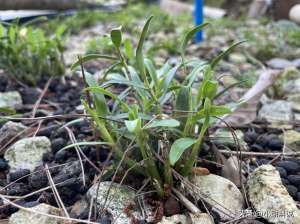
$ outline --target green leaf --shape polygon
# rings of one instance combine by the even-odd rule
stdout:
[[[143,28],[142,33],[139,40],[136,52],[136,60],[137,66],[141,75],[143,80],[147,79],[146,78],[144,63],[143,48],[143,47],[146,37],[149,27],[150,23],[153,18],[153,16],[150,16],[146,22]]]
[[[112,29],[111,32],[111,39],[116,48],[120,48],[122,41],[122,34],[121,30],[122,28],[120,25],[120,27]]]
[[[73,70],[78,66],[82,63],[80,62],[84,63],[91,60],[98,59],[114,60],[118,60],[118,58],[111,56],[96,54],[90,54],[83,56],[80,61],[79,59],[71,66],[71,70]]]
[[[179,117],[177,118],[180,122],[182,127],[186,127],[185,126],[187,120],[188,114],[188,112],[186,112],[191,110],[191,92],[189,87],[183,86],[182,86],[179,91],[176,100],[176,105],[175,107],[177,111],[176,112],[176,117]]]
[[[210,116],[221,116],[231,113],[231,112],[230,108],[229,108],[225,106],[211,106],[210,112]]]
[[[144,61],[146,68],[148,72],[151,77],[152,81],[156,88],[158,84],[158,79],[156,70],[152,61],[146,58]]]
[[[194,36],[197,32],[201,30],[208,25],[210,24],[208,23],[204,23],[195,27],[186,34],[181,44],[180,49],[181,54],[183,55],[186,49],[188,43]]]
[[[79,146],[79,147],[82,146],[88,146],[103,145],[111,145],[110,143],[106,142],[92,141],[94,142],[82,142],[74,143],[64,147],[63,148],[59,150],[59,152],[67,149],[73,148]]]
[[[98,87],[90,87],[83,89],[86,91],[90,91],[95,94],[101,94],[106,95],[110,97],[115,100],[116,100],[123,106],[125,106],[125,109],[126,107],[128,111],[129,109],[129,108],[127,104],[121,100],[120,100],[118,96],[115,95],[109,91],[101,87],[97,86]]]
[[[203,92],[203,97],[206,98],[206,97],[212,100],[216,95],[217,94],[218,86],[218,82],[214,81],[208,81],[204,83]]]
[[[235,43],[231,45],[228,49],[220,54],[215,58],[212,60],[211,65],[212,69],[225,57],[229,54],[239,45],[247,41],[241,41],[236,43]]]
[[[164,119],[162,120],[154,120],[149,124],[144,127],[144,129],[147,129],[159,127],[176,127],[180,126],[180,122],[174,119]]]
[[[93,101],[96,110],[98,115],[103,117],[107,115],[109,110],[105,99],[104,94],[100,93],[92,93]],[[87,83],[89,87],[98,87],[98,84],[96,80],[93,75],[87,72],[86,71],[85,75]]]
[[[132,59],[134,56],[132,44],[130,40],[128,39],[127,38],[124,42],[124,49],[126,56],[130,59]]]
[[[16,113],[16,112],[13,108],[5,107],[0,107],[0,113],[6,115],[15,115]]]
[[[171,165],[174,166],[175,164],[180,158],[185,151],[186,150],[193,145],[197,141],[196,139],[188,138],[182,138],[178,139],[172,144],[171,149],[169,155],[169,160]]]
[[[132,120],[125,120],[125,124],[129,132],[134,133],[139,130],[141,129],[141,120],[139,117],[138,119]]]
[[[163,94],[166,93],[177,71],[180,66],[179,64],[178,66],[176,66],[169,70],[167,74],[166,73],[166,77],[162,80],[161,81],[159,87],[160,85],[160,89],[161,89]]]

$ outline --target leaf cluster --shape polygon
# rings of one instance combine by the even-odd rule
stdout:
[[[0,67],[6,71],[16,79],[34,85],[43,77],[57,75],[63,75],[65,71],[62,55],[64,47],[63,46],[62,35],[65,29],[63,26],[58,27],[55,33],[50,36],[46,35],[43,29],[35,28],[29,24],[19,25],[17,20],[15,22],[8,24],[0,24]]]
[[[141,33],[137,47],[133,49],[130,40],[123,41],[122,27],[113,29],[110,35],[117,57],[97,54],[90,54],[78,59],[71,68],[75,70],[80,64],[82,68],[86,61],[99,59],[112,61],[112,65],[105,73],[99,84],[91,74],[82,70],[87,86],[84,91],[87,97],[83,98],[83,103],[86,111],[92,118],[94,125],[101,136],[102,144],[108,145],[119,160],[124,159],[124,165],[137,171],[150,179],[158,194],[162,196],[167,194],[167,189],[173,186],[174,182],[173,175],[174,170],[184,176],[188,176],[196,162],[208,129],[216,117],[230,113],[230,109],[222,105],[215,105],[214,101],[218,96],[218,83],[215,79],[213,71],[218,62],[239,44],[232,45],[228,50],[222,53],[210,62],[204,62],[197,60],[186,60],[185,55],[185,50],[195,33],[209,24],[205,24],[198,26],[186,33],[179,48],[181,57],[177,64],[172,66],[167,61],[162,67],[156,67],[153,59],[144,57],[143,47],[148,33],[149,27],[153,17],[150,17],[146,22]],[[181,83],[174,78],[178,72],[184,72],[186,78]],[[202,80],[197,89],[197,94],[191,93],[196,81],[200,76]],[[117,95],[113,93],[113,88],[123,86],[122,92]],[[173,108],[171,112],[164,111],[165,104]],[[134,98],[134,103],[129,103],[125,100],[130,96]],[[107,100],[113,100],[114,104],[110,107]]]

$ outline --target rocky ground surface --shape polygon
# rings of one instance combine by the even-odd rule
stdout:
[[[193,213],[178,195],[162,201],[150,194],[139,193],[143,179],[138,176],[128,177],[123,184],[117,184],[123,179],[122,175],[117,176],[114,183],[110,183],[113,173],[100,174],[103,167],[109,167],[112,162],[106,147],[84,146],[62,150],[66,146],[75,142],[94,140],[94,133],[88,121],[77,115],[84,111],[80,101],[83,82],[80,76],[76,75],[53,79],[39,105],[35,107],[47,80],[41,81],[38,88],[26,87],[12,82],[2,74],[0,78],[0,107],[9,106],[30,119],[2,121],[0,127],[0,219],[7,220],[9,224],[59,224],[68,219],[79,223],[88,219],[92,223],[141,223],[154,222],[164,224],[172,223],[195,224],[223,223],[227,220],[237,219],[239,223],[278,223],[295,224],[299,223],[300,183],[300,159],[298,155],[300,147],[300,108],[299,104],[300,84],[300,56],[299,49],[292,48],[286,41],[279,46],[286,50],[280,54],[281,48],[262,50],[266,44],[261,42],[258,46],[249,43],[242,50],[234,52],[218,67],[219,80],[225,88],[239,81],[244,83],[223,96],[220,102],[229,102],[239,100],[263,76],[259,69],[269,70],[274,69],[279,70],[280,76],[259,98],[252,108],[243,108],[246,112],[240,117],[239,124],[234,132],[238,139],[238,145],[231,131],[221,129],[213,130],[210,139],[205,142],[198,166],[194,171],[194,176],[179,189],[197,208]],[[239,29],[226,28],[226,34],[222,35],[214,30],[208,32],[209,39],[199,46],[194,44],[188,49],[188,54],[208,60],[237,36],[246,34],[245,28],[251,31],[264,29],[270,31],[257,37],[263,40],[275,32],[280,23],[267,26],[256,21],[248,21],[247,26]],[[67,63],[71,64],[77,54],[85,52],[84,43],[95,36],[104,34],[106,29],[104,25],[99,25],[70,38],[66,54],[68,59]],[[103,63],[95,62],[87,65],[86,69],[92,73],[101,74],[96,72],[107,66]],[[157,52],[157,63],[164,61],[169,54],[164,48]],[[150,37],[151,41],[155,42],[173,35],[162,32]],[[35,110],[35,117],[45,117],[37,121],[31,116]],[[170,61],[179,59],[173,55]],[[254,114],[254,120],[246,120]],[[275,35],[273,40],[268,41],[279,41]],[[211,142],[216,147],[218,152],[213,148]],[[293,27],[298,25],[288,23]]]

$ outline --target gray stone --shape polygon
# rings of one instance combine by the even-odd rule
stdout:
[[[100,183],[98,188],[98,183],[94,184],[87,192],[87,198],[89,202],[91,199],[96,200],[99,207],[101,210],[104,207],[107,212],[111,214],[114,224],[119,224],[130,223],[131,219],[124,211],[127,208],[132,207],[133,209],[131,212],[132,216],[138,219],[142,218],[140,213],[137,211],[138,206],[136,202],[136,198],[135,191],[127,186],[114,183],[108,181]],[[97,200],[95,199],[97,194]],[[98,196],[97,193],[97,188],[98,190]],[[109,195],[107,195],[109,191]]]
[[[79,217],[84,214],[84,213],[89,211],[89,206],[90,208],[89,204],[85,198],[84,198],[80,200],[75,203],[72,207],[70,213],[71,216],[75,217]]]
[[[15,143],[10,147],[6,151],[4,155],[5,158],[8,162],[10,167],[10,171],[14,171],[20,169],[28,169],[32,171],[33,171],[35,167],[36,167],[43,164],[42,163],[43,154],[51,151],[51,143],[49,139],[46,137],[43,136],[39,137],[35,137],[25,138],[20,140]]]
[[[178,214],[168,217],[166,217],[164,216],[160,222],[157,224],[190,224],[190,222],[188,222],[188,218],[184,215]]]
[[[191,214],[189,215],[191,222],[191,224],[214,224],[214,220],[209,214],[205,213],[201,213],[199,214]]]
[[[292,62],[286,59],[280,58],[274,58],[270,60],[267,63],[268,66],[275,69],[284,69],[289,67],[293,67],[294,66]]]
[[[53,207],[46,204],[40,204],[32,208],[33,212],[26,211],[24,210],[20,210],[10,216],[8,224],[64,224],[61,220],[43,215],[35,213],[34,211],[47,214],[59,216],[61,215],[59,209]]]
[[[229,55],[229,61],[235,64],[242,64],[247,62],[247,60],[245,56],[243,54],[239,53],[233,53]]]
[[[0,107],[7,107],[15,109],[18,105],[22,105],[22,99],[20,93],[16,91],[12,91],[8,92],[0,93]]]
[[[272,223],[281,224],[296,224],[300,223],[300,212],[297,207],[296,204],[282,183],[279,173],[272,165],[262,165],[255,170],[250,176],[249,181],[248,179],[249,199],[256,210],[263,217],[267,220]],[[275,215],[277,214],[283,214],[281,215]]]
[[[291,20],[295,22],[300,25],[300,4],[297,4],[291,8],[289,14],[289,16],[290,20]]]
[[[209,174],[210,175],[201,176],[195,175],[191,177],[191,182],[198,188],[188,188],[189,193],[195,197],[198,200],[202,198],[206,199],[208,203],[212,205],[220,215],[221,217],[225,219],[229,217],[228,215],[234,216],[239,214],[243,210],[244,204],[244,200],[242,195],[239,189],[232,182],[227,179],[217,175]]]
[[[266,119],[270,122],[286,122],[291,120],[293,115],[292,112],[292,108],[291,103],[283,100],[276,100],[269,103],[264,104],[260,110],[259,112],[259,116]]]
[[[26,125],[25,127],[22,123],[11,122],[13,121],[8,121],[1,127],[0,132],[0,145],[4,144],[9,140],[19,134],[26,129]]]
[[[219,128],[217,131],[210,136],[212,142],[216,143],[217,144],[221,144],[234,147],[235,146],[238,144],[236,143],[232,132],[227,129],[225,129]],[[247,144],[244,140],[244,136],[243,132],[239,130],[235,130],[234,133],[237,137],[238,143],[243,151],[247,150]]]

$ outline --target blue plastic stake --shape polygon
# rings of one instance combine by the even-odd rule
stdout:
[[[194,13],[195,23],[197,25],[199,25],[203,23],[204,19],[203,16],[204,18],[203,12],[204,0],[195,0],[195,9]],[[200,32],[196,33],[196,38],[195,38],[197,43],[201,42],[203,39],[203,33],[202,31],[198,31]]]

